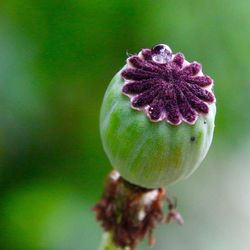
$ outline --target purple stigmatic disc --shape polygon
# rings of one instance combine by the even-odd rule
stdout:
[[[173,125],[178,125],[183,121],[189,124],[194,124],[200,114],[207,114],[209,111],[209,105],[216,101],[212,91],[213,80],[208,76],[203,74],[201,68],[201,64],[195,62],[189,63],[181,53],[173,54],[171,50],[167,45],[160,44],[150,49],[144,49],[137,55],[129,56],[126,67],[121,74],[125,82],[121,91],[130,98],[132,108],[143,111],[146,113],[150,120],[156,122],[164,120]]]

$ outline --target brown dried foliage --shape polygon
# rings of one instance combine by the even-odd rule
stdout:
[[[101,199],[93,209],[95,211],[97,220],[100,221],[104,231],[110,232],[113,238],[114,243],[119,247],[123,248],[127,246],[132,250],[135,250],[138,242],[148,235],[150,245],[154,244],[154,239],[152,235],[153,230],[157,224],[164,221],[163,209],[162,208],[163,201],[166,197],[164,188],[157,189],[157,196],[151,203],[144,204],[142,197],[148,192],[153,191],[148,189],[142,188],[129,183],[120,177],[115,180],[110,177],[107,182],[106,187]],[[139,213],[144,210],[144,216],[140,219]]]

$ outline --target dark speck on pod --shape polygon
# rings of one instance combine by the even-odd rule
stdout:
[[[195,137],[193,135],[190,139],[191,142],[194,142],[195,141]]]

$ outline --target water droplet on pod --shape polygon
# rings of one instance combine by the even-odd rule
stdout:
[[[156,45],[152,50],[153,53],[152,60],[157,63],[163,64],[169,62],[172,58],[172,50],[167,45],[163,44],[158,44],[160,45]]]

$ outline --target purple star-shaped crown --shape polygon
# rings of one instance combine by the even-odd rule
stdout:
[[[171,50],[167,45],[160,44],[150,49],[143,49],[138,55],[134,55],[128,58],[126,67],[121,74],[125,82],[122,88],[122,92],[130,98],[132,108],[145,112],[151,121],[157,122],[164,120],[171,124],[178,125],[183,121],[189,124],[194,124],[200,114],[207,114],[209,111],[209,104],[215,102],[215,98],[212,91],[213,80],[208,76],[203,74],[201,68],[201,64],[195,62],[189,63],[181,53],[173,54]]]

